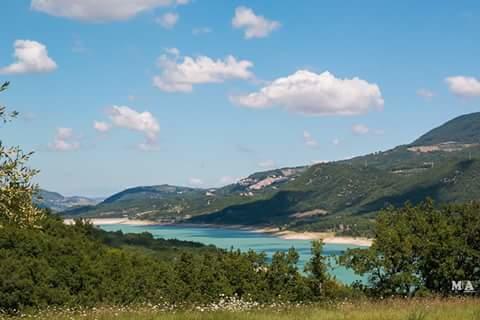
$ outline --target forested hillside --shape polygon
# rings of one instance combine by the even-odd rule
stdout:
[[[225,187],[212,189],[189,188],[165,185],[133,188],[114,195],[98,205],[76,208],[62,212],[64,216],[109,217],[128,216],[132,218],[149,219],[165,222],[177,222],[274,226],[302,230],[324,230],[355,234],[371,231],[371,218],[379,210],[388,205],[400,206],[407,201],[417,203],[429,196],[438,203],[459,203],[480,198],[480,128],[480,113],[474,113],[456,118],[427,133],[413,143],[388,150],[346,160],[295,168],[287,168],[257,173]]]

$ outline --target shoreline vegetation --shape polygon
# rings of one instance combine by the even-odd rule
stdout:
[[[238,225],[203,224],[182,224],[162,223],[151,220],[138,220],[126,218],[93,218],[88,219],[91,223],[97,226],[119,224],[119,225],[142,226],[148,226],[155,225],[164,226],[187,227],[214,228],[234,229],[267,234],[287,240],[321,240],[325,244],[341,244],[368,247],[372,245],[373,239],[358,237],[337,236],[332,232],[299,232],[288,230],[280,230],[279,228],[271,227],[261,227],[257,228],[248,226]],[[75,221],[72,219],[64,219],[65,224],[71,224]]]

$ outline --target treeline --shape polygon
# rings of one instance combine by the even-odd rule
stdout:
[[[79,220],[76,225],[83,224],[89,238],[102,242],[101,243],[110,247],[119,248],[132,251],[140,252],[158,257],[164,259],[173,259],[180,253],[190,252],[194,253],[207,252],[213,252],[218,249],[214,246],[208,246],[199,242],[187,241],[183,241],[175,239],[154,238],[152,234],[147,232],[137,233],[129,233],[125,234],[121,231],[108,232],[92,226],[88,224],[88,222]]]
[[[364,237],[373,238],[375,234],[375,223],[374,225],[375,218],[374,214],[364,214],[360,215],[340,215],[342,216],[335,215],[322,217],[318,220],[302,220],[293,222],[286,225],[286,229],[302,232],[313,232],[324,231],[333,232],[339,236]]]
[[[301,273],[297,266],[299,255],[295,250],[276,253],[269,264],[265,255],[252,252],[227,251],[180,241],[156,240],[144,235],[127,235],[98,231],[91,225],[80,221],[70,227],[53,216],[46,216],[33,228],[20,227],[14,224],[3,223],[0,233],[0,309],[11,312],[28,308],[41,308],[49,306],[71,306],[122,305],[142,303],[184,305],[216,302],[223,296],[236,296],[243,299],[259,302],[283,301],[288,302],[315,301],[327,296],[338,296],[344,289],[328,276],[324,258],[321,254],[322,247],[317,243],[313,248],[313,257],[307,268],[307,274]],[[143,249],[145,244],[152,254],[146,254]],[[113,242],[118,248],[104,244]],[[129,247],[122,247],[126,242]]]
[[[143,303],[164,304],[179,306],[214,303],[224,296],[235,296],[241,299],[262,303],[281,302],[312,302],[349,297],[368,296],[378,297],[399,296],[451,295],[457,293],[452,291],[452,281],[468,280],[475,284],[480,283],[480,204],[474,203],[436,208],[430,200],[416,206],[407,205],[400,209],[389,208],[378,215],[375,225],[375,241],[370,248],[349,250],[339,258],[341,263],[368,277],[368,283],[357,283],[349,287],[340,284],[328,275],[326,259],[322,254],[322,244],[313,242],[311,259],[304,271],[298,268],[299,255],[293,248],[286,252],[276,252],[270,260],[263,254],[220,249],[191,242],[157,239],[148,234],[133,235],[99,230],[90,224],[80,221],[70,227],[59,219],[47,214],[33,227],[28,228],[4,222],[0,230],[0,309],[10,312],[27,308],[41,308],[49,306],[66,306],[127,305]]]
[[[455,204],[436,207],[430,199],[416,206],[408,204],[401,208],[389,208],[383,211],[376,217],[375,228],[375,240],[371,248],[349,250],[340,259],[342,264],[353,269],[360,274],[369,276],[368,286],[356,284],[368,294],[376,296],[389,296],[393,295],[412,296],[435,294],[448,295],[462,292],[452,291],[452,281],[469,282],[480,290],[480,204],[473,202],[461,205]]]

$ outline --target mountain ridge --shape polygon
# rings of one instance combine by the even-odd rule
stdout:
[[[119,216],[156,220],[160,222],[261,225],[312,230],[351,229],[369,220],[379,210],[388,205],[402,205],[406,200],[416,203],[428,196],[440,203],[468,201],[480,197],[480,164],[480,144],[480,112],[455,118],[436,128],[432,129],[410,144],[402,145],[386,151],[373,153],[345,160],[293,168],[284,168],[255,173],[235,183],[218,188],[204,189],[166,185],[134,187],[113,195],[98,205],[70,209],[62,213],[67,216],[106,217]],[[449,134],[453,130],[457,130],[454,142]]]
[[[412,146],[427,145],[431,145],[445,143],[458,143],[463,144],[480,143],[480,112],[476,112],[474,113],[466,114],[456,117],[433,129],[421,136],[411,144]]]
[[[53,211],[57,212],[66,210],[71,208],[95,205],[104,200],[101,198],[94,198],[79,196],[64,196],[57,192],[49,191],[44,189],[40,189],[36,196],[33,200],[36,205],[42,208],[47,208]]]

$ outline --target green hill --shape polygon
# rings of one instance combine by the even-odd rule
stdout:
[[[258,225],[271,225],[308,230],[332,230],[351,229],[353,224],[361,223],[362,218],[366,220],[374,213],[388,205],[400,206],[407,202],[418,203],[429,197],[440,203],[455,202],[459,203],[472,200],[477,200],[480,195],[480,160],[467,160],[459,161],[451,160],[432,168],[423,168],[414,174],[405,174],[377,168],[334,163],[313,166],[297,180],[286,185],[270,199],[229,207],[217,212],[192,218],[189,222],[200,223]]]
[[[53,192],[42,189],[40,189],[37,195],[34,199],[34,201],[39,207],[44,208],[48,208],[55,212],[67,210],[76,207],[93,206],[99,203],[102,199],[82,197],[78,196],[66,197],[57,192]]]
[[[62,214],[70,216],[110,217],[127,216],[134,218],[153,219],[165,222],[177,222],[279,226],[287,228],[307,230],[361,231],[366,228],[375,213],[389,204],[397,206],[409,201],[416,204],[429,196],[439,203],[470,201],[480,198],[480,146],[474,142],[480,140],[480,113],[475,113],[454,119],[422,136],[412,144],[347,160],[321,164],[307,167],[287,168],[256,173],[233,184],[218,189],[199,189],[165,185],[133,188],[116,194],[97,205],[71,209]]]
[[[412,145],[430,145],[451,142],[461,143],[465,144],[480,143],[480,112],[468,114],[457,117],[438,127],[430,131],[415,141],[414,141]]]
[[[137,187],[126,190],[111,196],[96,206],[87,206],[65,210],[62,215],[70,217],[80,216],[87,217],[120,217],[127,216],[140,219],[153,219],[165,222],[176,222],[191,218],[193,216],[211,213],[233,205],[244,204],[270,198],[281,186],[298,177],[305,171],[307,167],[287,168],[255,173],[235,183],[219,188],[201,189],[166,185]]]

